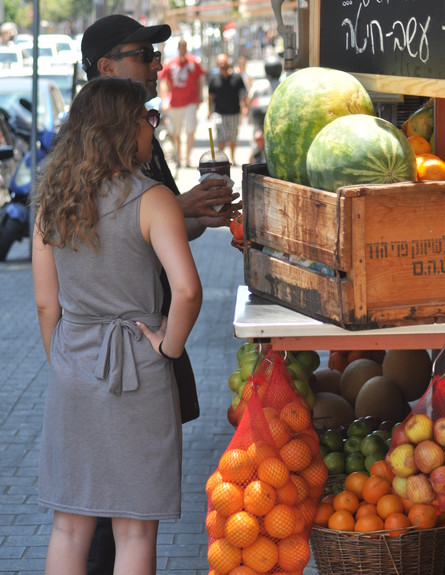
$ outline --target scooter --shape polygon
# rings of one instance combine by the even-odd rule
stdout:
[[[32,181],[32,152],[29,150],[25,152],[9,182],[8,188],[10,199],[0,207],[0,262],[5,260],[12,245],[16,241],[21,241],[24,237],[29,237],[30,219],[30,215],[31,209],[29,203]],[[37,172],[39,166],[46,156],[48,152],[55,135],[53,131],[44,129],[37,132],[37,156],[36,160]]]

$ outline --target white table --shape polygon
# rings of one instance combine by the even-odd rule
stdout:
[[[442,349],[445,345],[445,323],[407,326],[357,331],[347,330],[332,324],[324,323],[251,294],[247,286],[238,286],[233,326],[235,338],[268,340],[276,350],[307,350],[316,349],[320,350],[385,349]]]

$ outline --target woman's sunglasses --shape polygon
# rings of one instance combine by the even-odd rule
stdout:
[[[119,60],[129,56],[138,55],[142,55],[142,60],[144,64],[150,64],[155,57],[160,63],[162,55],[160,51],[155,51],[151,48],[146,47],[142,47],[142,48],[110,55],[106,57],[115,60]]]
[[[146,115],[142,118],[154,128],[154,129],[157,128],[160,122],[160,114],[158,110],[154,109],[151,109],[147,111],[147,115]]]

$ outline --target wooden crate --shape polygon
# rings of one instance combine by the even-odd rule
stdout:
[[[243,191],[245,238],[251,242],[244,251],[245,282],[253,293],[310,316],[351,329],[364,329],[445,321],[445,182],[402,183],[387,185],[364,185],[339,188],[336,193],[328,192],[271,178],[264,164],[243,166]],[[278,257],[264,252],[262,248],[283,252]],[[307,259],[318,264],[308,267]],[[298,262],[289,264],[289,256]],[[323,266],[329,273],[318,271]]]

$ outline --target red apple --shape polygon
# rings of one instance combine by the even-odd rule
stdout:
[[[417,444],[424,440],[433,439],[433,423],[431,419],[428,415],[422,413],[418,413],[409,418],[405,423],[405,432],[410,442]]]
[[[425,440],[416,445],[414,451],[414,460],[417,466],[422,473],[428,474],[436,468],[444,464],[445,460],[445,454],[443,448],[434,441],[430,440]]]
[[[391,448],[397,447],[399,445],[405,443],[410,443],[409,439],[405,432],[404,423],[402,422],[399,424],[393,429],[391,439]]]
[[[419,473],[421,474],[412,475],[408,477],[407,482],[407,495],[408,499],[414,503],[429,503],[435,499],[436,495],[430,482],[428,478],[425,474]]]
[[[438,505],[440,510],[443,511],[445,511],[445,495],[441,494],[437,496]]]
[[[439,495],[445,495],[445,465],[440,465],[442,466],[438,467],[431,472],[429,477],[433,487],[434,491]]]
[[[414,460],[414,446],[408,443],[399,445],[394,449],[392,451],[389,456],[389,461],[390,467],[394,475],[401,477],[407,477],[417,472],[418,470]]]
[[[434,422],[433,429],[434,440],[440,445],[444,447],[445,447],[445,416],[439,418]]]

